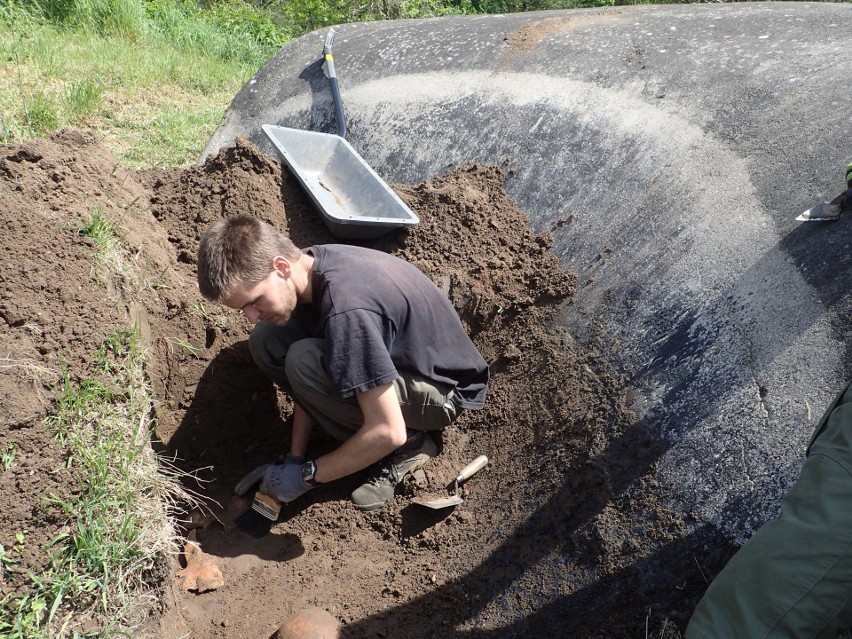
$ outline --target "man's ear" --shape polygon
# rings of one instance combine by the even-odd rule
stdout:
[[[289,260],[282,256],[278,255],[273,258],[272,263],[273,269],[281,275],[285,277],[291,277],[291,265]]]

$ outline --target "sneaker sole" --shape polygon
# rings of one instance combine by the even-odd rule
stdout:
[[[370,511],[377,510],[383,507],[388,502],[382,502],[371,504],[357,504],[353,502],[353,506],[360,511]]]

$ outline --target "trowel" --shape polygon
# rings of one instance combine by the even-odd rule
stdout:
[[[833,221],[838,219],[845,208],[852,203],[852,162],[846,168],[846,190],[829,202],[820,203],[812,207],[805,211],[796,218],[797,221]]]
[[[458,494],[460,484],[466,481],[476,473],[487,465],[489,459],[484,455],[480,455],[469,464],[462,469],[451,484],[450,495],[444,498],[430,499],[423,497],[416,497],[412,499],[412,503],[434,509],[441,509],[463,504],[463,499]]]

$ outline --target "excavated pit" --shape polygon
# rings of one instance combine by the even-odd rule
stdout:
[[[18,446],[17,462],[0,476],[0,510],[4,537],[19,529],[31,530],[24,569],[40,570],[44,547],[57,533],[61,514],[43,498],[46,493],[74,490],[73,471],[61,470],[62,452],[41,419],[50,409],[60,378],[32,371],[57,371],[66,363],[73,381],[97,374],[91,360],[102,338],[139,317],[149,348],[149,376],[157,397],[156,447],[200,480],[189,484],[218,516],[191,533],[224,573],[224,586],[210,592],[189,592],[179,588],[177,559],[160,577],[162,612],[147,628],[155,636],[267,637],[292,613],[309,606],[323,607],[343,623],[343,637],[525,636],[532,632],[578,636],[633,636],[651,614],[651,624],[684,623],[706,584],[691,552],[700,545],[711,572],[732,552],[730,546],[712,534],[688,534],[684,519],[669,508],[655,476],[659,447],[635,418],[626,384],[605,353],[583,348],[553,318],[575,301],[575,275],[560,268],[548,233],[532,233],[526,216],[505,194],[502,168],[468,164],[420,185],[397,185],[397,192],[423,220],[417,228],[394,232],[367,244],[413,261],[446,291],[494,372],[485,410],[469,412],[443,436],[441,455],[405,484],[402,494],[381,511],[360,514],[347,501],[357,475],[313,492],[286,510],[269,535],[257,540],[233,525],[233,514],[246,505],[232,499],[232,486],[247,470],[287,450],[291,404],[254,367],[245,345],[249,327],[239,315],[199,300],[194,281],[195,250],[205,224],[221,215],[248,213],[275,224],[302,246],[333,241],[295,182],[280,165],[243,140],[191,169],[128,172],[88,133],[67,132],[0,151],[0,187],[9,268],[3,269],[2,336],[7,361],[30,362],[29,368],[4,368],[0,383],[17,404],[6,404],[3,439]],[[91,279],[92,247],[77,231],[97,207],[120,223],[119,231],[134,260],[158,282],[141,290],[131,306]],[[408,503],[411,497],[440,490],[460,467],[481,453],[490,456],[490,465],[470,482],[462,507],[433,512]],[[25,583],[20,571],[3,588],[13,589]],[[311,443],[317,453],[331,445],[320,438]]]
[[[793,222],[798,212],[837,193],[851,133],[841,72],[851,61],[849,6],[784,2],[627,8],[341,26],[335,52],[353,145],[421,218],[421,225],[368,244],[412,260],[446,291],[495,373],[485,411],[469,412],[443,437],[442,452],[382,511],[360,514],[347,503],[358,476],[311,493],[285,511],[270,535],[256,540],[233,526],[232,486],[244,472],[286,450],[290,402],[256,371],[247,352],[245,320],[214,305],[200,303],[194,280],[195,249],[203,225],[222,214],[254,214],[288,231],[300,247],[333,240],[259,131],[264,123],[333,132],[333,112],[319,54],[325,33],[310,34],[285,46],[238,94],[198,167],[135,173],[124,169],[89,133],[72,132],[0,150],[0,190],[7,260],[0,273],[0,341],[6,358],[0,372],[4,441],[16,447],[15,461],[0,474],[0,543],[9,548],[15,530],[29,529],[27,552],[2,588],[12,592],[47,561],[43,549],[60,529],[61,513],[44,495],[69,496],[77,481],[41,418],[51,409],[65,364],[73,381],[95,374],[91,357],[105,336],[139,318],[149,349],[151,382],[158,397],[155,447],[201,480],[194,488],[224,507],[191,533],[222,570],[224,585],[204,593],[181,590],[176,558],[156,574],[162,608],[144,630],[149,637],[267,637],[294,612],[319,607],[334,615],[346,637],[655,637],[683,629],[698,598],[738,544],[770,516],[795,477],[811,427],[844,381],[850,360],[849,218],[824,227]],[[77,231],[94,209],[115,215],[134,261],[146,275],[131,304],[91,280],[93,246]],[[411,496],[432,493],[478,453],[491,457],[454,511],[430,512],[409,504]],[[311,445],[319,453],[330,443],[317,438]]]
[[[336,28],[335,61],[349,127],[349,141],[379,174],[395,182],[417,183],[469,162],[506,167],[506,191],[526,213],[533,231],[552,234],[560,265],[576,274],[575,302],[561,308],[556,320],[584,347],[601,352],[624,374],[637,429],[655,441],[658,491],[686,522],[686,537],[715,531],[738,546],[777,511],[782,496],[796,478],[812,428],[847,380],[852,353],[850,338],[849,217],[834,224],[801,224],[794,219],[804,210],[841,192],[852,124],[842,107],[848,94],[836,73],[852,62],[850,6],[782,2],[620,7],[349,25]],[[275,157],[260,128],[265,123],[326,132],[335,130],[334,112],[320,53],[324,32],[315,32],[288,44],[241,89],[205,151],[208,155],[243,134]],[[628,473],[619,489],[628,490],[637,473]]]

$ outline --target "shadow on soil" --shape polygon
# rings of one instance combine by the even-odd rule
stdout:
[[[737,549],[710,526],[702,526],[690,534],[660,547],[629,565],[598,574],[576,533],[650,470],[664,450],[651,441],[646,423],[636,422],[601,456],[566,471],[563,486],[534,512],[477,569],[422,596],[386,612],[342,628],[343,637],[381,636],[384,628],[401,627],[431,610],[441,610],[445,617],[439,621],[446,629],[442,636],[508,638],[538,636],[561,637],[643,637],[644,628],[637,627],[637,606],[646,606],[648,618],[658,625],[668,620],[683,628],[710,581]],[[514,586],[558,554],[557,566],[568,573],[563,577],[564,584],[587,582],[569,595],[556,596],[550,601],[532,601],[528,612],[512,605]],[[504,606],[507,625],[491,630],[463,630],[464,626],[475,625],[479,612],[494,606]],[[455,609],[442,605],[448,600],[459,602]],[[646,455],[637,458],[637,448],[644,449]],[[517,591],[531,597],[524,585]],[[606,557],[597,557],[601,564],[606,564]]]
[[[547,636],[595,636],[596,627],[607,637],[637,637],[637,605],[646,606],[653,621],[670,620],[682,627],[712,577],[736,549],[706,526],[659,548],[626,566],[609,566],[601,548],[579,531],[642,477],[648,475],[666,448],[659,443],[653,422],[639,421],[627,427],[602,455],[566,469],[561,487],[541,505],[475,570],[401,606],[343,627],[345,637],[366,637],[389,628],[406,626],[427,610],[440,610],[442,618],[423,622],[433,634],[456,628],[452,636],[479,637],[523,637],[542,632]],[[182,459],[203,461],[210,469],[210,482],[205,488],[208,495],[227,504],[233,486],[245,472],[285,452],[289,439],[275,387],[255,368],[244,341],[221,351],[208,367],[197,386],[193,402],[168,448]],[[258,540],[238,529],[229,530],[212,526],[204,536],[204,551],[224,558],[250,554],[269,561],[290,561],[306,552],[298,535],[272,533]],[[546,592],[534,595],[528,612],[511,603],[513,589],[526,590],[525,578],[556,556],[557,567],[567,574],[547,576],[551,588],[562,580],[562,592],[574,590],[549,601]],[[360,478],[351,476],[284,508],[279,524],[299,515],[310,505],[326,502],[345,502]],[[453,509],[433,511],[408,506],[402,510],[401,538],[413,538],[449,516]],[[475,623],[480,612],[492,606],[504,606],[507,625],[490,631],[457,629]],[[491,508],[502,508],[495,496],[490,496]],[[638,527],[632,534],[647,534]]]

